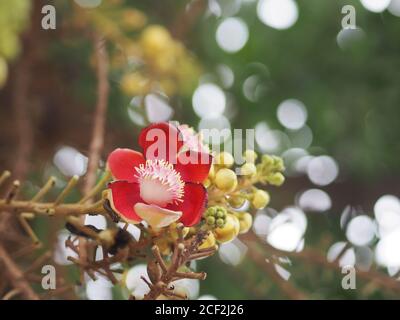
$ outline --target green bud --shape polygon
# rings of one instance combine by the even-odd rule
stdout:
[[[218,210],[216,214],[216,217],[219,218],[224,218],[226,214],[226,211],[224,210]]]
[[[216,223],[217,227],[223,227],[225,224],[225,220],[221,218],[220,218],[216,220]]]
[[[206,221],[208,225],[214,225],[215,223],[215,218],[211,216],[207,217]]]

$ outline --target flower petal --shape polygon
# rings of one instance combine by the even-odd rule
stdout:
[[[207,192],[205,188],[202,184],[186,183],[185,185],[183,202],[178,204],[171,204],[166,207],[169,209],[175,211],[182,211],[182,216],[180,220],[185,226],[192,226],[196,224],[200,221],[202,214],[206,208],[207,200]]]
[[[147,159],[153,160],[154,159],[163,159],[175,165],[176,161],[176,156],[183,144],[183,139],[178,129],[174,126],[166,122],[162,122],[153,124],[143,129],[140,134],[139,139],[139,144],[143,149],[146,160]]]
[[[108,157],[107,162],[113,176],[118,180],[125,180],[131,182],[136,182],[135,173],[136,175],[135,167],[145,163],[145,160],[142,153],[129,149],[124,149],[118,148],[111,153]]]
[[[177,163],[174,168],[181,174],[181,178],[186,182],[202,183],[208,176],[212,162],[212,158],[211,154],[198,152],[191,150],[185,152],[181,152],[178,156]]]
[[[134,209],[135,204],[143,201],[140,197],[140,191],[138,183],[133,183],[126,181],[116,181],[108,184],[108,187],[111,191],[109,198],[112,209],[121,216],[121,218],[130,223],[139,223],[142,219],[136,213]]]
[[[140,217],[148,223],[151,227],[156,228],[160,228],[165,227],[178,220],[182,216],[182,212],[169,210],[155,205],[149,205],[142,203],[136,203],[134,207],[135,210]]]

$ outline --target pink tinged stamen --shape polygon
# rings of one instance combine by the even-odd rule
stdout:
[[[184,191],[184,183],[179,172],[174,169],[173,165],[164,160],[147,160],[145,164],[141,164],[140,166],[135,168],[137,173],[136,174],[140,187],[140,196],[147,204],[154,204],[161,207],[165,207],[168,204],[182,202],[182,199]]]
[[[208,153],[209,152],[209,148],[204,143],[203,145],[202,136],[198,133],[197,135],[196,133],[193,129],[186,125],[179,125],[178,128],[179,129],[181,133],[186,147],[190,150],[196,151],[199,152],[204,152]]]

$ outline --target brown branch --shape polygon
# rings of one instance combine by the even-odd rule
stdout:
[[[189,6],[185,6],[174,20],[176,23],[172,26],[171,31],[174,37],[178,39],[183,40],[192,29],[195,24],[198,20],[198,17],[203,13],[207,6],[207,0],[195,0],[190,3]]]
[[[89,193],[96,183],[96,174],[98,167],[104,142],[105,123],[109,93],[108,72],[109,64],[105,41],[98,35],[95,35],[94,43],[95,47],[97,62],[97,103],[94,116],[94,123],[91,140],[89,148],[89,160],[86,178],[83,189],[85,195]]]
[[[109,93],[108,72],[109,64],[105,41],[96,33],[94,43],[97,61],[97,103],[94,116],[94,123],[91,140],[89,148],[89,160],[87,173],[83,188],[83,192],[85,196],[89,195],[96,182],[96,175],[104,142],[105,122]],[[86,262],[88,257],[87,256],[86,239],[81,237],[79,242],[80,254],[79,258],[82,262]],[[84,217],[82,217],[81,222],[83,222]]]
[[[288,281],[286,281],[280,277],[274,268],[272,264],[268,263],[257,250],[254,245],[250,245],[249,248],[248,255],[257,266],[263,270],[268,273],[269,277],[277,286],[282,292],[284,294],[289,298],[293,300],[303,300],[307,299],[306,294],[301,291],[294,285]]]
[[[21,295],[25,298],[29,300],[39,300],[39,296],[35,293],[26,280],[23,273],[18,266],[12,259],[2,245],[0,243],[0,260],[3,264],[6,272],[14,288],[19,290]]]
[[[105,210],[97,204],[93,205],[87,204],[71,203],[73,204],[61,204],[56,206],[51,202],[38,202],[15,200],[10,203],[7,203],[7,200],[3,199],[4,200],[0,200],[0,214],[8,211],[20,213],[21,212],[29,212],[33,213],[37,215],[54,216],[82,215],[90,213],[102,214],[106,214]]]
[[[318,265],[333,270],[341,272],[342,269],[338,261],[331,262],[322,254],[312,249],[305,249],[299,252],[290,252],[279,250],[271,246],[267,242],[262,242],[257,236],[252,233],[248,233],[245,237],[248,243],[257,243],[268,250],[270,252],[282,256],[286,256],[299,259],[306,263],[313,265]],[[390,290],[396,293],[400,293],[400,283],[394,279],[380,272],[372,270],[368,271],[364,271],[357,269],[357,275],[364,280],[374,283],[382,288]]]

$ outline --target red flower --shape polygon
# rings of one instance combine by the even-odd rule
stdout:
[[[138,223],[143,220],[147,221],[151,226],[158,227],[166,226],[175,221],[180,220],[185,226],[191,226],[198,223],[205,208],[207,199],[207,193],[202,183],[208,176],[212,160],[211,155],[203,150],[197,150],[189,149],[190,144],[185,144],[185,138],[177,127],[166,123],[156,123],[142,130],[139,137],[139,144],[144,150],[145,158],[142,153],[129,149],[116,149],[108,156],[108,165],[116,181],[109,183],[111,207],[125,220],[132,223]]]

